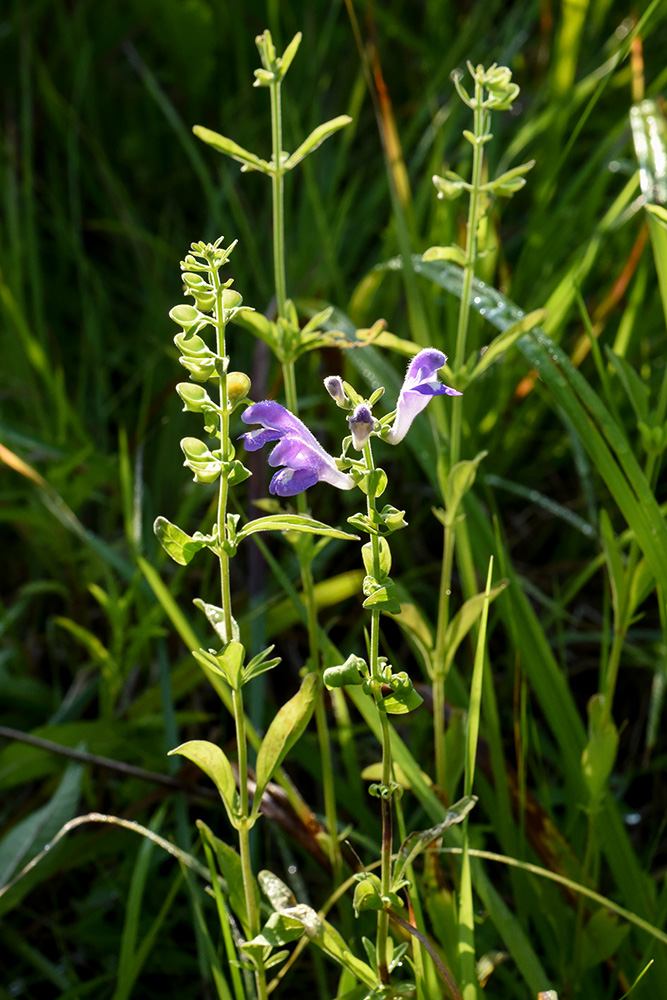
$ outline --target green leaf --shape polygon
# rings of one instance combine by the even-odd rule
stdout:
[[[437,191],[438,199],[453,200],[459,197],[466,191],[470,191],[470,186],[461,178],[451,172],[447,172],[445,177],[434,175],[432,179]]]
[[[302,33],[298,31],[285,50],[282,56],[278,61],[279,67],[279,81],[283,80],[296,54],[302,39]]]
[[[487,451],[481,451],[473,460],[463,460],[456,463],[449,471],[445,488],[446,520],[449,526],[453,525],[461,500],[471,488],[475,481],[478,465],[487,455]]]
[[[612,720],[605,713],[605,695],[597,694],[592,696],[588,703],[589,725],[589,739],[582,755],[582,768],[584,780],[589,794],[589,806],[593,809],[597,809],[615,762],[618,745],[618,732]]]
[[[616,627],[623,627],[621,620],[621,612],[626,605],[627,587],[628,583],[625,568],[619,547],[614,534],[610,519],[606,511],[602,509],[600,513],[600,531],[602,543],[611,589],[615,623]]]
[[[0,842],[0,886],[5,886],[16,873],[49,844],[64,824],[75,816],[80,795],[83,775],[83,765],[71,763],[67,767],[57,788],[48,802],[18,822],[4,837]],[[7,901],[3,900],[3,908]]]
[[[386,488],[388,481],[386,473],[380,467],[363,473],[357,484],[362,491],[367,495],[371,495],[377,498],[383,494]]]
[[[225,624],[225,617],[223,609],[219,607],[205,602],[199,598],[195,598],[192,603],[201,610],[206,616],[209,622],[213,627],[216,633],[224,643],[227,639]],[[241,645],[241,656],[243,656],[244,651]],[[240,646],[240,642],[234,645]]]
[[[481,190],[491,191],[496,194],[505,197],[509,197],[522,188],[526,182],[525,175],[535,164],[535,160],[531,160],[507,171],[482,186]]]
[[[363,603],[363,607],[381,611],[387,613],[396,614],[400,613],[400,603],[397,596],[395,585],[391,579],[386,577],[381,584],[371,576],[367,576],[364,581],[363,592],[368,595]]]
[[[328,667],[323,674],[323,680],[328,689],[344,687],[350,685],[361,685],[364,679],[368,674],[368,668],[366,662],[361,658],[354,654],[350,654],[344,663],[334,666]]]
[[[181,529],[160,515],[154,522],[154,532],[160,543],[170,557],[180,565],[187,565],[198,551],[205,547],[206,542],[196,540]]]
[[[448,261],[452,261],[461,267],[466,266],[466,257],[465,252],[459,245],[452,245],[446,247],[438,246],[433,246],[426,250],[422,256],[422,261],[433,261],[437,260]]]
[[[240,162],[246,170],[255,169],[267,174],[272,173],[272,168],[267,162],[242,147],[232,140],[216,132],[196,124],[193,128],[193,132],[198,138],[218,151]]]
[[[301,938],[304,933],[304,925],[302,921],[293,916],[283,913],[273,912],[270,916],[257,937],[252,941],[262,943],[274,948],[290,943]]]
[[[618,916],[604,909],[597,909],[586,922],[582,930],[581,948],[580,957],[582,970],[592,968],[599,965],[615,956],[631,929],[628,924],[620,921]]]
[[[227,478],[229,485],[237,485],[245,481],[251,476],[251,472],[243,465],[241,461],[235,459],[232,462],[228,463],[226,468]]]
[[[390,547],[386,539],[382,537],[379,540],[379,558],[381,575],[380,580],[389,575],[391,568],[392,560]],[[362,557],[366,571],[368,575],[373,575],[374,571],[373,558],[373,546],[370,541],[362,546]]]
[[[269,345],[274,353],[279,355],[280,347],[280,339],[277,325],[268,319],[261,313],[257,311],[242,311],[234,315],[233,320],[235,324],[247,330],[262,340]]]
[[[320,681],[316,673],[310,673],[305,677],[299,690],[289,701],[282,706],[272,721],[259,747],[256,764],[256,787],[252,811],[255,815],[259,810],[262,796],[267,784],[290,750],[301,736],[306,727],[315,706]]]
[[[216,857],[219,868],[227,886],[227,895],[231,909],[240,921],[245,935],[249,935],[250,931],[246,908],[242,864],[238,852],[231,846],[216,836],[202,820],[197,820],[196,823],[201,835],[210,845]],[[259,906],[259,891],[255,880],[253,878],[253,890],[258,908]]]
[[[341,115],[316,127],[298,148],[289,156],[284,165],[284,169],[290,170],[321,145],[329,137],[352,121],[351,117],[347,115]]]
[[[245,654],[245,647],[238,641],[233,639],[226,644],[218,654],[208,650],[193,650],[193,655],[201,665],[223,677],[228,684],[235,690],[239,690],[243,683],[243,661]],[[204,605],[210,609],[213,616],[221,610],[212,605]],[[202,606],[203,602],[198,602]]]
[[[450,622],[447,628],[445,636],[445,657],[443,665],[433,664],[434,671],[441,671],[446,674],[461,643],[481,614],[488,596],[484,593],[478,593],[464,603]],[[493,601],[497,595],[503,591],[508,584],[509,580],[504,580],[489,590],[488,598],[489,602]]]
[[[648,416],[649,387],[627,360],[614,352],[609,345],[605,345],[605,352],[608,360],[614,369],[639,422],[646,421]]]
[[[515,344],[522,335],[530,331],[546,317],[546,309],[537,309],[518,320],[497,336],[491,342],[484,350],[469,377],[467,382],[472,382],[491,366],[493,362]]]
[[[382,706],[385,712],[389,714],[399,715],[406,714],[418,708],[423,703],[423,699],[411,685],[410,687],[396,690],[382,698]]]
[[[257,676],[277,666],[281,661],[280,657],[270,658],[270,654],[276,646],[271,645],[252,658],[243,670],[243,683],[244,685]]]
[[[170,751],[169,755],[180,754],[198,765],[203,772],[212,780],[220,794],[231,822],[235,821],[234,813],[235,807],[236,785],[230,762],[222,749],[213,743],[202,740],[194,740],[185,743]]]
[[[306,515],[286,514],[282,515],[273,515],[253,520],[244,526],[238,533],[239,540],[257,532],[266,531],[296,531],[349,540],[358,540],[357,536],[329,526]]]

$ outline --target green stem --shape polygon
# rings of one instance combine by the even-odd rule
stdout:
[[[259,912],[256,903],[250,851],[250,825],[248,821],[249,807],[247,745],[245,729],[245,716],[241,691],[232,690],[238,754],[238,771],[240,806],[240,819],[238,827],[239,844],[244,894],[250,937],[253,938],[259,934],[260,926]],[[268,995],[265,971],[260,963],[255,970],[256,989],[259,1000],[266,1000]]]
[[[285,317],[286,289],[284,220],[284,173],[281,162],[282,144],[282,124],[280,82],[273,82],[270,87],[273,165],[272,180],[273,224],[274,273],[277,307],[277,312],[280,317]]]
[[[482,139],[488,125],[489,112],[482,108],[483,88],[482,84],[476,80],[473,134],[476,141],[473,144],[473,157],[470,195],[467,226],[464,274],[457,329],[454,363],[454,373],[458,372],[464,363],[470,312],[470,295],[474,273],[477,253],[477,237],[483,166],[483,144]],[[451,465],[459,461],[461,438],[462,412],[462,397],[455,397],[452,401],[452,422],[450,444]]]
[[[391,866],[393,842],[391,793],[392,779],[392,763],[389,721],[381,701],[382,679],[380,673],[379,655],[380,611],[371,609],[371,622],[369,668],[373,686],[373,692],[380,719],[382,764],[381,781],[381,819],[382,827],[380,883],[382,896],[386,897],[391,887]],[[381,983],[388,984],[390,980],[388,965],[388,939],[389,917],[388,910],[378,911],[376,945],[378,975]],[[381,577],[379,537],[373,533],[371,537],[373,575],[377,580]],[[376,501],[373,492],[369,491],[367,502],[367,515],[372,519],[376,509]],[[364,455],[369,473],[374,467],[371,446],[368,442],[364,448]]]
[[[246,909],[251,937],[255,937],[260,931],[259,911],[256,905],[249,839],[251,825],[248,821],[249,810],[247,741],[245,725],[245,716],[241,691],[232,689],[232,698],[238,757],[238,773],[240,804],[239,845]],[[219,372],[219,419],[220,447],[223,462],[229,462],[231,455],[229,424],[230,419],[227,380],[227,364],[223,299],[224,290],[216,268],[212,268],[211,274],[216,300],[215,318],[216,340],[216,353],[222,360],[222,366]],[[218,555],[220,567],[221,599],[224,629],[224,642],[230,642],[233,637],[233,622],[231,596],[229,555],[222,546],[227,530],[227,512],[229,497],[229,484],[227,475],[224,470],[219,481],[217,520],[218,530]],[[256,988],[259,1000],[268,1000],[266,974],[260,962],[255,971]]]
[[[453,371],[458,372],[464,363],[470,314],[470,297],[476,262],[483,167],[483,138],[489,125],[489,112],[482,107],[483,85],[475,79],[473,132],[474,136],[470,200],[469,201],[463,281],[458,320]],[[444,730],[445,686],[444,664],[446,631],[449,623],[449,600],[451,593],[455,539],[453,523],[444,528],[443,550],[436,634],[432,663],[434,719],[434,746],[436,781],[441,790],[446,788],[446,760]],[[450,469],[460,460],[462,425],[462,397],[453,397],[450,440]],[[447,511],[453,521],[457,511]]]
[[[325,693],[323,685],[316,700],[315,719],[321,761],[322,781],[325,813],[330,840],[329,856],[335,883],[342,877],[342,857],[338,833],[338,824],[331,742],[324,701]],[[322,674],[320,651],[318,617],[312,570],[312,556],[313,542],[311,536],[301,535],[297,551],[300,569],[303,598],[307,613],[310,668]],[[298,416],[298,401],[293,361],[284,361],[282,365],[287,408]],[[300,493],[297,497],[297,509],[301,515],[307,512],[306,497]]]
[[[445,682],[446,678],[444,666],[446,629],[449,619],[449,602],[451,594],[451,587],[454,547],[454,532],[452,526],[444,527],[443,542],[443,555],[439,597],[436,639],[432,663],[433,690],[434,740],[435,753],[436,783],[442,791],[446,791],[446,762],[445,739]]]
[[[231,641],[233,637],[231,603],[231,595],[229,555],[221,546],[226,536],[227,511],[229,495],[229,486],[227,474],[223,471],[219,480],[217,520],[218,530],[218,554],[220,569],[221,599],[225,642]],[[223,462],[229,461],[230,451],[229,416],[227,382],[227,367],[219,374],[219,396],[218,403],[220,412],[219,419],[220,444]],[[217,269],[212,268],[211,275],[216,298],[215,318],[216,340],[216,353],[226,366],[226,350],[223,302],[223,289]]]

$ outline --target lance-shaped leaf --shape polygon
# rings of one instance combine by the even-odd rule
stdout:
[[[215,605],[209,604],[199,598],[195,598],[193,602],[206,616],[219,638],[224,642],[228,641],[228,637],[226,633],[225,618],[223,609]],[[243,647],[241,647],[241,658],[243,655]],[[240,642],[234,645],[240,646]]]
[[[192,654],[201,665],[223,677],[233,689],[240,690],[242,685],[243,663],[245,652],[244,646],[238,640],[230,640],[219,653],[202,650],[193,650]],[[218,610],[215,606],[205,605],[201,609],[211,608],[214,612]]]
[[[306,933],[313,943],[334,959],[368,987],[377,987],[377,978],[370,966],[360,960],[349,951],[347,943],[338,931],[309,906],[297,903],[291,891],[279,878],[269,871],[259,871],[258,882],[274,909],[279,913],[301,921]]]
[[[262,796],[268,782],[291,748],[299,739],[306,727],[314,708],[319,686],[319,679],[316,673],[310,673],[305,677],[299,690],[291,699],[282,706],[272,721],[258,751],[256,765],[256,788],[252,811],[255,816],[258,812]]]
[[[583,776],[589,793],[589,805],[592,810],[597,809],[615,762],[618,748],[618,732],[612,719],[608,717],[605,711],[605,695],[597,694],[591,697],[588,704],[589,726],[589,738],[581,759]]]
[[[217,837],[203,821],[197,819],[196,824],[200,832],[202,839],[208,842],[214,853],[221,873],[227,885],[227,896],[231,909],[240,921],[245,935],[249,937],[250,927],[246,907],[242,867],[240,856],[234,848]],[[259,891],[256,883],[253,878],[253,889],[257,908],[259,908]]]
[[[509,349],[523,334],[528,332],[543,321],[547,310],[539,309],[526,315],[497,336],[486,348],[483,352],[469,377],[468,381],[472,382],[494,362],[498,357]]]
[[[487,455],[487,451],[481,451],[473,460],[462,460],[454,465],[449,471],[445,488],[445,497],[446,511],[444,515],[436,514],[445,526],[453,525],[462,499],[471,488],[475,481],[478,465]]]
[[[434,675],[438,676],[447,673],[455,654],[461,643],[481,614],[486,598],[486,593],[479,593],[466,601],[459,610],[449,624],[445,636],[445,655],[443,664],[433,664]],[[503,580],[489,591],[488,600],[492,601],[508,584],[509,580]]]
[[[472,809],[477,801],[477,796],[467,796],[452,805],[443,821],[430,829],[423,831],[414,831],[403,842],[399,850],[393,874],[392,881],[394,886],[399,885],[403,878],[406,870],[420,853],[424,850],[435,840],[441,837],[448,828],[462,821]]]
[[[201,540],[194,538],[164,517],[159,516],[154,523],[154,533],[162,546],[170,557],[180,565],[187,565],[198,551],[206,546],[206,540]]]
[[[286,48],[282,56],[276,62],[279,68],[278,77],[281,82],[284,78],[296,54],[302,39],[302,33],[298,31]]]
[[[193,128],[193,133],[200,139],[218,151],[242,163],[245,170],[255,169],[268,174],[271,174],[271,167],[266,161],[245,149],[232,140],[214,131],[196,124]]]
[[[481,189],[491,191],[496,194],[505,197],[509,197],[522,188],[526,184],[525,174],[535,165],[535,161],[532,160],[513,168],[483,185]]]
[[[234,823],[234,803],[236,788],[234,777],[230,762],[222,749],[213,743],[202,740],[193,740],[185,743],[170,751],[169,755],[180,754],[195,763],[214,783],[220,794],[231,822]]]
[[[283,515],[273,515],[253,520],[244,526],[238,533],[237,538],[240,540],[252,534],[263,531],[293,531],[302,532],[349,540],[356,540],[358,536],[327,525],[305,515],[287,514]]]
[[[317,148],[329,137],[352,121],[351,117],[347,115],[341,115],[316,127],[304,141],[288,158],[284,164],[284,170],[290,170]]]
[[[275,354],[279,351],[280,339],[278,328],[276,324],[268,319],[261,313],[257,311],[241,311],[234,316],[234,322],[238,325],[248,330],[267,344]]]
[[[422,257],[422,261],[446,260],[450,260],[462,267],[466,265],[466,256],[465,252],[460,246],[452,244],[446,247],[438,246],[434,246],[425,251]]]

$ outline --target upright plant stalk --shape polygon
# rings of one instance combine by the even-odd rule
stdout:
[[[219,427],[222,457],[223,462],[228,462],[230,457],[229,413],[226,362],[226,345],[223,302],[224,290],[217,270],[213,267],[211,273],[215,297],[216,355],[223,360],[219,373]],[[229,495],[229,484],[227,475],[220,475],[219,482],[217,519],[219,545],[218,556],[220,567],[221,604],[224,618],[224,642],[229,642],[233,639],[232,630],[231,594],[229,556],[222,543],[226,540],[227,522],[227,511]]]
[[[282,139],[281,81],[275,78],[270,87],[273,165],[272,185],[274,272],[278,318],[286,320],[286,273],[284,217],[284,171],[281,163]],[[315,713],[316,728],[320,753],[324,806],[330,840],[329,856],[335,881],[341,880],[342,858],[337,832],[338,824],[330,737],[322,688],[316,702]],[[312,669],[322,674],[319,640],[318,618],[312,570],[313,539],[301,535],[297,549],[304,603],[306,607],[310,663]],[[298,416],[298,399],[293,358],[282,357],[281,362],[287,407]],[[299,494],[297,498],[298,514],[307,514],[306,496]]]
[[[286,312],[286,280],[284,218],[284,171],[282,161],[282,122],[281,99],[281,79],[274,79],[270,85],[273,166],[272,177],[273,231],[274,275],[277,306],[277,314],[284,319]]]
[[[391,886],[391,867],[393,838],[392,819],[392,768],[390,730],[386,711],[382,703],[381,688],[382,682],[379,657],[380,611],[372,608],[371,615],[369,666],[374,698],[378,709],[381,731],[381,782],[379,792],[381,804],[381,852],[380,893],[383,898],[387,899]],[[378,911],[376,943],[377,966],[380,983],[389,983],[388,954],[389,915],[386,909]],[[378,579],[381,575],[379,540],[377,534],[371,534],[373,576]],[[376,516],[376,498],[373,490],[369,488],[367,502],[367,514],[372,522]],[[363,451],[367,468],[370,473],[374,468],[371,446],[367,441]]]
[[[236,736],[239,794],[239,819],[237,827],[245,903],[251,937],[256,937],[260,930],[260,916],[256,903],[250,849],[250,830],[255,821],[249,821],[248,768],[248,754],[242,688],[232,687],[233,710]],[[216,304],[215,309],[216,353],[221,361],[219,373],[219,426],[222,462],[230,462],[231,448],[229,429],[229,404],[226,344],[223,301],[224,289],[217,270],[213,268],[211,272]],[[228,539],[227,516],[229,493],[228,475],[222,474],[219,479],[217,526],[219,543],[217,551],[220,566],[221,608],[223,612],[224,643],[230,643],[233,637],[229,555],[225,546]],[[255,969],[255,978],[258,1000],[264,1000],[268,997],[266,975],[262,961],[257,959]]]
[[[470,190],[462,289],[458,318],[454,365],[454,372],[458,372],[464,363],[470,312],[470,297],[477,253],[477,238],[483,169],[483,144],[481,140],[488,126],[489,112],[482,107],[483,85],[477,74],[475,78],[472,175]],[[454,516],[444,528],[443,549],[433,670],[434,740],[436,781],[441,790],[446,788],[446,762],[444,724],[445,710],[445,676],[444,665],[446,632],[449,621],[449,600],[451,593],[455,539]],[[462,397],[453,398],[450,440],[450,469],[459,461],[461,445],[462,417]]]
[[[455,199],[465,190],[469,198],[465,247],[433,247],[424,254],[424,260],[455,260],[463,270],[453,369],[457,377],[464,366],[470,314],[470,299],[478,251],[478,231],[487,198],[492,193],[502,197],[510,197],[524,186],[526,173],[533,167],[534,161],[514,167],[492,180],[484,182],[484,146],[492,137],[489,128],[492,110],[509,110],[520,90],[511,80],[511,70],[494,64],[487,69],[467,63],[474,82],[472,98],[461,82],[462,73],[453,73],[452,78],[460,98],[473,112],[473,132],[464,131],[463,135],[472,146],[473,156],[470,183],[452,171],[433,178],[440,197]],[[437,783],[442,788],[446,787],[444,716],[445,659],[455,544],[458,538],[458,562],[470,596],[475,593],[474,571],[466,525],[456,517],[461,500],[474,481],[476,466],[483,454],[468,462],[460,462],[462,430],[462,399],[456,397],[453,401],[449,450],[449,470],[443,490],[445,499],[443,551],[436,634],[431,671],[433,679],[435,766]],[[475,378],[474,372],[467,377]]]

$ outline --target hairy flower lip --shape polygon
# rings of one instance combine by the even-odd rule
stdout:
[[[278,442],[269,457],[269,465],[274,466],[284,466],[272,478],[268,491],[282,497],[294,496],[320,481],[324,481],[340,489],[348,490],[354,487],[354,479],[338,469],[332,456],[327,453],[302,421],[279,403],[271,400],[265,400],[249,406],[242,414],[242,419],[245,424],[260,423],[260,427],[241,435],[246,450],[255,451],[267,443]]]
[[[447,358],[442,352],[434,348],[426,348],[415,355],[409,365],[400,391],[396,409],[396,414],[392,427],[385,437],[390,444],[398,444],[406,435],[415,417],[425,408],[432,397],[436,395],[460,396],[462,393],[440,382],[437,377],[437,371],[445,365]]]

